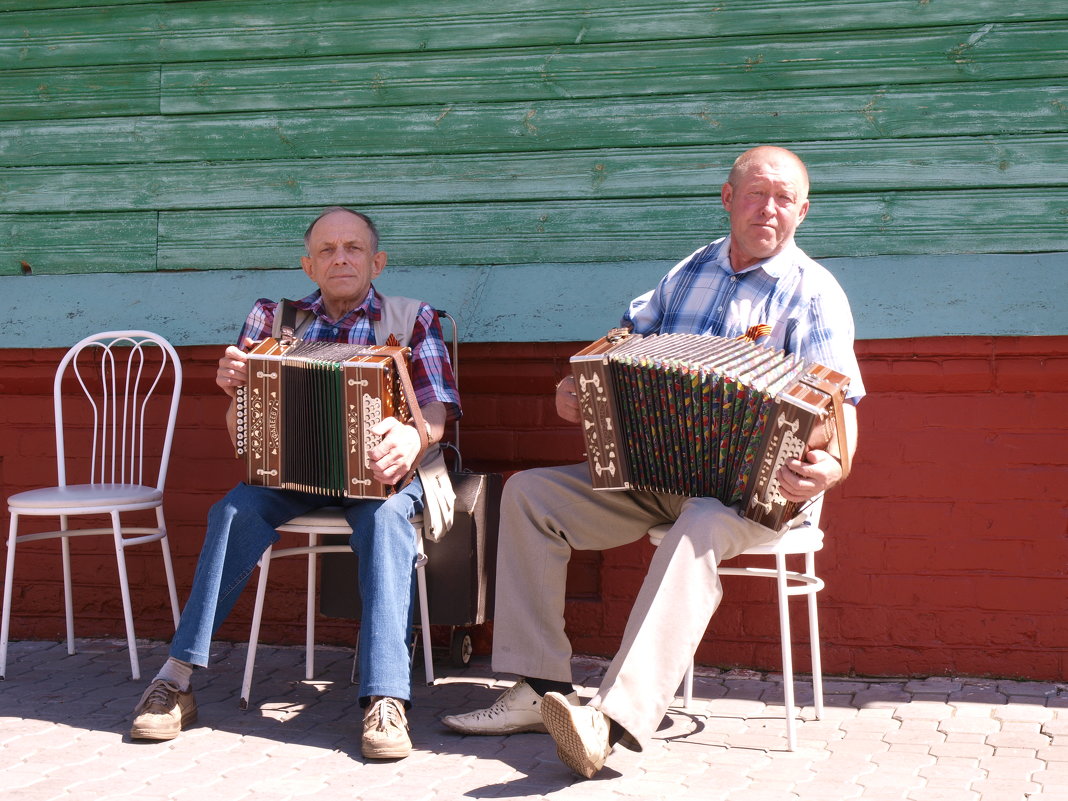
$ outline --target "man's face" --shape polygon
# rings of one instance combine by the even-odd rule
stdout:
[[[743,269],[779,253],[792,241],[795,231],[806,215],[809,207],[806,179],[800,167],[788,158],[768,156],[750,165],[733,185],[725,183],[722,189],[722,203],[730,216],[731,238],[731,261],[735,270]]]
[[[386,252],[373,250],[371,231],[363,220],[345,211],[336,211],[320,219],[312,230],[308,244],[309,255],[302,258],[301,263],[305,272],[320,288],[324,302],[329,306],[334,303],[344,304],[353,308],[364,300],[372,282],[384,269],[386,262]]]

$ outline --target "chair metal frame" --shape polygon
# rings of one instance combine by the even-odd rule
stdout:
[[[175,350],[162,336],[143,330],[104,331],[84,338],[69,349],[57,367],[53,386],[57,463],[57,486],[16,493],[8,498],[10,521],[0,637],[0,679],[5,678],[16,544],[60,537],[68,654],[75,654],[69,538],[111,533],[114,542],[132,676],[136,681],[140,675],[125,554],[126,547],[158,541],[161,545],[174,627],[178,627],[179,607],[162,503],[182,383],[182,366]],[[63,385],[69,369],[81,392],[72,397],[89,405],[92,422],[89,480],[86,484],[68,484],[66,441],[75,439],[64,425],[64,400]],[[167,372],[174,374],[158,470],[153,484],[145,484],[146,445],[149,441],[145,418],[154,397],[160,402]],[[59,518],[58,530],[18,535],[19,517],[55,516]],[[157,526],[122,526],[121,513],[155,509]],[[110,527],[70,529],[68,518],[87,515],[110,515]],[[88,364],[84,356],[99,357],[99,365]],[[147,352],[150,348],[158,352],[153,359]]]
[[[748,576],[775,580],[780,628],[780,638],[783,666],[784,701],[788,751],[796,750],[796,720],[799,714],[796,708],[789,598],[800,595],[806,596],[810,638],[814,715],[818,721],[823,715],[823,683],[816,595],[826,584],[815,572],[815,553],[823,548],[824,535],[818,524],[822,503],[822,497],[812,507],[808,522],[786,530],[776,539],[748,549],[738,556],[773,556],[775,567],[719,565],[719,576]],[[690,710],[693,694],[694,664],[692,660],[682,686],[684,709]],[[653,545],[659,545],[671,524],[663,524],[650,528],[648,535]],[[791,571],[787,566],[787,556],[803,556],[804,569]]]
[[[319,537],[329,535],[351,535],[352,530],[340,507],[326,507],[293,519],[277,527],[275,531],[307,535],[307,545],[294,546],[276,550],[270,545],[258,562],[259,572],[257,590],[239,704],[242,709],[248,708],[270,563],[274,559],[294,555],[307,554],[307,587],[305,657],[305,680],[314,678],[314,650],[317,556],[329,553],[352,553],[349,544],[328,544],[320,542]],[[427,560],[423,545],[423,517],[418,515],[411,521],[416,530],[417,542],[416,577],[421,619],[420,624],[426,682],[429,686],[435,683],[425,571]],[[450,349],[454,379],[458,385],[458,327],[455,318],[446,311],[438,309],[438,317],[447,319],[451,326]],[[453,448],[459,447],[459,421],[454,423]],[[355,678],[358,649],[352,666]]]
[[[305,534],[308,544],[277,549],[270,545],[258,561],[259,572],[256,596],[239,704],[242,709],[248,709],[254,667],[271,560],[288,556],[307,554],[307,587],[305,657],[305,680],[314,679],[317,556],[329,553],[352,553],[349,544],[327,544],[319,542],[319,537],[331,534],[349,536],[353,532],[341,507],[325,507],[293,519],[275,529],[281,533]],[[425,674],[428,686],[434,684],[435,678],[433,670],[425,572],[427,560],[422,544],[422,516],[417,516],[411,521],[416,530],[418,543],[416,564],[417,589],[421,614],[421,634],[423,645]]]

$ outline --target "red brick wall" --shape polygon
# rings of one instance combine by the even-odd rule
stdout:
[[[1066,535],[1068,467],[1062,410],[1068,406],[1068,337],[956,338],[866,341],[857,345],[870,396],[860,406],[860,445],[853,478],[828,499],[824,519],[828,542],[816,563],[828,586],[820,596],[825,670],[836,674],[891,675],[957,674],[1062,679],[1068,667],[1068,539]],[[467,416],[461,437],[467,466],[502,471],[582,459],[579,433],[556,419],[549,394],[577,344],[468,344],[461,348],[460,377]],[[166,504],[181,599],[188,593],[208,508],[241,475],[220,422],[226,402],[213,384],[218,347],[180,348],[187,375]],[[50,395],[57,350],[0,350],[0,491],[5,495],[54,481]],[[572,565],[567,621],[578,653],[612,654],[651,551],[644,543],[601,554],[577,554]],[[702,663],[776,669],[779,664],[777,616],[770,582],[725,578],[726,597],[697,655]],[[12,637],[62,638],[62,596],[57,542],[23,544],[18,550]],[[104,537],[73,541],[77,635],[121,637],[123,628],[112,549]],[[272,587],[263,632],[265,642],[303,642],[303,561],[281,559],[272,569]],[[128,552],[139,636],[166,639],[171,633],[157,545]],[[247,591],[219,638],[247,640],[252,593]],[[352,643],[352,622],[321,619],[318,631],[322,642]],[[795,600],[795,632],[801,641],[808,633]],[[488,648],[490,629],[482,626],[475,639],[481,650]]]

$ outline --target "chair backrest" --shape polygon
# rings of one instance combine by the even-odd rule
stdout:
[[[58,485],[67,485],[68,440],[73,443],[76,433],[88,433],[90,466],[88,480],[71,483],[91,483],[145,484],[146,457],[152,460],[159,456],[158,471],[147,483],[162,490],[165,482],[182,383],[182,368],[175,349],[163,338],[151,332],[136,330],[100,332],[85,338],[69,349],[57,368],[53,389],[56,432]],[[64,404],[71,411],[78,409],[82,412],[75,423],[64,416]],[[160,432],[163,440],[160,451],[153,449]],[[83,451],[69,454],[71,459],[82,457]]]
[[[459,392],[459,368],[458,355],[459,335],[457,319],[444,309],[434,309],[440,321],[444,319],[450,323],[447,334],[443,325],[443,334],[450,350],[450,360],[455,384]],[[452,447],[459,460],[460,428],[460,420],[455,420],[453,427],[453,443]],[[456,469],[461,469],[458,465]]]

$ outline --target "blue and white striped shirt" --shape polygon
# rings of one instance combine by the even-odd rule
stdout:
[[[852,379],[846,396],[856,404],[865,393],[854,349],[854,324],[847,297],[832,274],[792,244],[776,255],[735,274],[729,260],[730,240],[729,235],[705,246],[676,265],[659,283],[657,287],[633,300],[621,323],[633,327],[635,333],[697,333],[727,337],[743,336],[753,325],[768,324],[772,334],[759,340],[760,344],[779,348],[847,375]]]

